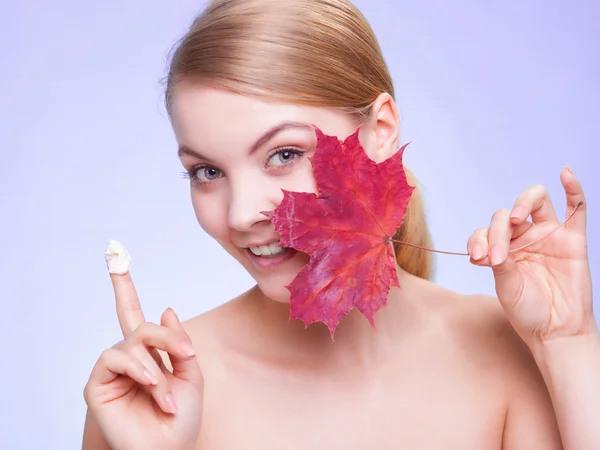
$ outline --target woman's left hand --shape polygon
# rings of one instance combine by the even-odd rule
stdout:
[[[560,177],[567,199],[566,218],[577,208],[573,216],[561,227],[556,229],[560,224],[546,190],[543,186],[535,185],[522,192],[512,210],[502,209],[494,214],[489,227],[476,230],[468,240],[468,250],[473,264],[492,267],[494,275],[497,296],[509,320],[522,339],[529,345],[560,337],[567,337],[598,332],[592,309],[592,284],[587,251],[586,232],[586,205],[583,190],[578,180],[569,169],[565,167]],[[538,239],[541,240],[522,249],[508,253]]]

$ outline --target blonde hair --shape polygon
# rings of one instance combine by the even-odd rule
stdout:
[[[165,98],[168,110],[174,86],[182,80],[215,87],[237,93],[301,105],[338,108],[346,112],[360,123],[369,115],[372,102],[384,91],[394,97],[394,86],[380,47],[371,27],[357,8],[348,0],[212,0],[194,21],[190,29],[177,44],[170,61]],[[431,240],[426,221],[421,193],[418,185],[411,198],[406,216],[394,239],[429,247]],[[432,259],[429,252],[400,244],[394,244],[398,265],[406,271],[419,277],[429,279],[432,274]],[[409,183],[416,187],[417,181],[414,175],[405,167]]]

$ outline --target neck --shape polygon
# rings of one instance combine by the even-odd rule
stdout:
[[[379,310],[375,316],[375,329],[358,310],[354,309],[339,323],[332,339],[328,328],[322,323],[315,323],[306,328],[301,320],[289,321],[289,304],[278,303],[267,298],[258,291],[260,299],[256,304],[260,305],[260,325],[268,328],[268,334],[272,339],[276,339],[277,344],[274,348],[272,342],[269,348],[288,353],[292,348],[293,357],[299,362],[303,360],[323,367],[323,365],[347,368],[370,370],[385,362],[392,352],[397,352],[399,343],[407,340],[402,338],[418,327],[419,317],[418,302],[413,301],[419,285],[422,281],[398,268],[400,288],[395,287],[390,290],[387,305]]]

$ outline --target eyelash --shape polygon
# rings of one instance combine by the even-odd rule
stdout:
[[[209,165],[200,165],[194,167],[188,171],[182,172],[183,178],[192,180],[190,182],[200,185],[205,185],[217,180],[218,179],[207,181],[200,181],[197,177],[197,173],[202,170],[213,168],[216,170],[221,171]],[[302,157],[305,153],[305,152],[295,148],[291,147],[284,147],[277,149],[273,150],[267,157],[267,161],[269,161],[276,155],[285,153],[289,153],[293,154],[297,157]],[[293,160],[288,163],[283,164],[279,166],[272,166],[277,170],[283,169],[295,164],[297,160],[295,157]]]

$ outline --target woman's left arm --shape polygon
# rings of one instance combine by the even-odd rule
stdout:
[[[553,340],[543,344],[533,352],[536,361],[544,379],[552,400],[563,443],[565,449],[582,449],[589,450],[600,449],[600,334],[593,334]]]
[[[600,336],[592,310],[592,283],[587,251],[586,228],[586,203],[580,183],[570,170],[565,168],[560,176],[567,200],[566,223],[561,226],[546,190],[538,185],[530,187],[519,196],[512,210],[499,210],[493,216],[489,227],[477,230],[468,241],[468,250],[473,264],[492,267],[497,295],[510,323],[529,348],[543,377],[552,401],[564,448],[568,450],[579,449],[600,449],[600,427],[597,422],[600,414]]]

